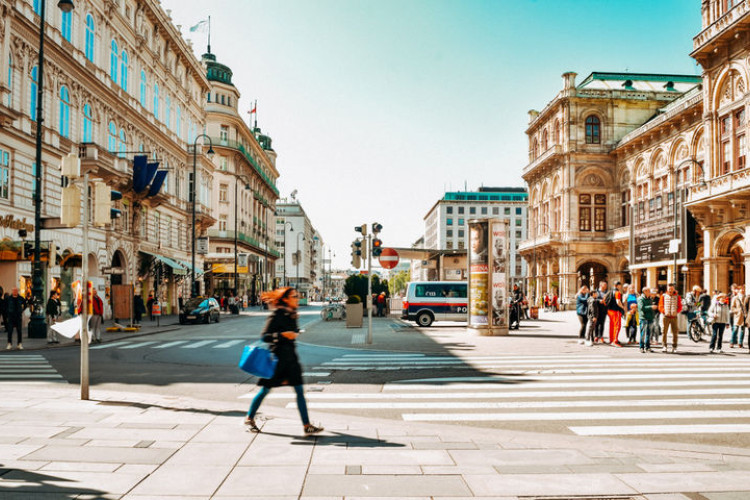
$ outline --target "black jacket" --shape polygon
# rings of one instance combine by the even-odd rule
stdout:
[[[61,314],[61,304],[59,300],[51,298],[49,298],[46,307],[46,315],[56,317]]]
[[[264,328],[262,336],[263,341],[270,344],[270,350],[278,357],[278,363],[273,377],[269,379],[260,379],[257,384],[266,387],[276,387],[284,385],[302,385],[302,370],[296,353],[295,342],[281,335],[282,332],[288,331],[299,332],[296,314],[289,310],[280,308],[275,310],[268,319]]]
[[[6,300],[5,308],[7,315],[8,321],[13,323],[21,320],[24,311],[27,305],[26,301],[23,297],[19,295],[14,298],[11,294]]]

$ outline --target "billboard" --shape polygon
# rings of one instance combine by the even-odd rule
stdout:
[[[506,223],[501,220],[484,219],[469,221],[469,314],[468,323],[469,327],[477,329],[483,334],[508,334],[508,308],[507,299],[508,283],[507,262],[509,249]]]

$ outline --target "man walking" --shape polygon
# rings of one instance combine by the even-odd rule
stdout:
[[[103,301],[98,295],[96,288],[93,288],[92,305],[92,315],[89,321],[89,333],[91,341],[98,343],[101,343],[101,331],[103,316]]]
[[[622,315],[624,312],[624,308],[622,302],[622,295],[620,290],[621,284],[619,281],[615,283],[615,288],[609,291],[605,297],[605,303],[607,310],[607,315],[609,319],[609,329],[610,345],[621,347],[618,339],[621,326]]]
[[[650,289],[648,287],[644,287],[641,294],[637,300],[637,304],[638,316],[640,320],[640,353],[653,352],[650,346],[650,339],[657,305],[653,301]]]
[[[608,314],[605,300],[608,293],[608,286],[605,281],[601,281],[599,285],[598,297],[601,307],[598,308],[594,343],[603,341],[604,324]]]
[[[12,336],[14,329],[16,332],[17,344],[16,348],[23,351],[22,340],[22,323],[23,313],[27,305],[26,300],[19,293],[18,288],[13,288],[10,296],[6,300],[5,309],[7,317],[7,321],[6,326],[8,338],[8,343],[5,350],[12,350]]]
[[[671,352],[675,353],[677,348],[678,340],[678,333],[677,315],[682,311],[682,303],[681,298],[677,292],[674,283],[670,283],[665,293],[661,297],[659,304],[659,310],[663,317],[663,346],[662,351],[667,353],[668,335],[669,331],[672,330],[672,345]]]
[[[58,344],[59,342],[57,332],[51,328],[58,320],[61,314],[61,305],[58,292],[54,289],[50,294],[50,296],[46,305],[46,313],[48,320],[47,344]]]
[[[738,285],[736,289],[736,294],[732,297],[730,309],[733,322],[731,334],[730,348],[734,348],[736,346],[741,348],[743,344],[745,331],[745,326],[747,319],[747,300],[745,296],[745,289],[744,285]]]

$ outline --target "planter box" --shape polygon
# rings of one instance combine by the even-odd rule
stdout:
[[[346,304],[346,327],[352,327],[361,328],[363,324],[363,306],[362,302],[357,304]]]

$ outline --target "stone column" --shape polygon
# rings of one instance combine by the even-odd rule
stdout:
[[[712,295],[714,290],[719,290],[723,292],[728,292],[730,283],[728,273],[731,262],[731,258],[727,257],[716,257],[704,260],[704,270],[705,274],[704,279],[705,286]]]
[[[647,283],[643,286],[647,286],[653,288],[657,286],[658,276],[658,269],[655,267],[648,267],[647,270]]]
[[[705,285],[701,279],[701,275],[703,271],[702,266],[692,264],[687,266],[689,269],[687,275],[687,286],[688,290],[691,290],[693,286],[697,285],[702,287]]]
[[[745,277],[744,283],[746,290],[750,290],[750,253],[744,253],[743,255],[744,261],[743,259],[744,271],[744,279]]]

